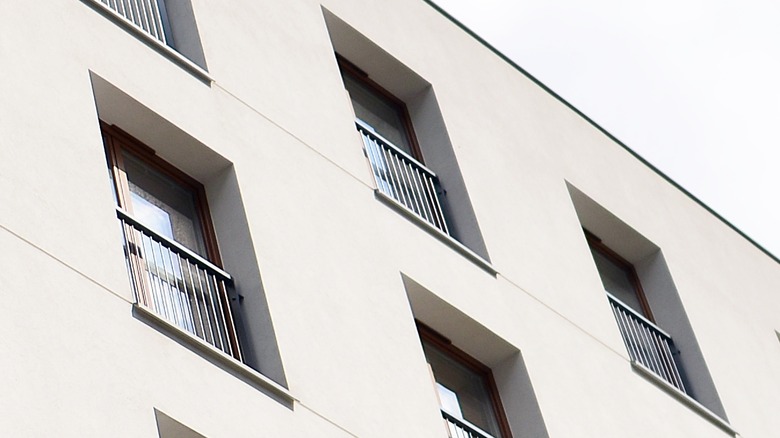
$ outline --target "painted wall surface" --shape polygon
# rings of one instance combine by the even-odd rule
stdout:
[[[53,0],[37,6],[16,0],[0,2],[0,176],[0,383],[0,437],[157,437],[154,408],[207,437],[446,437],[415,327],[415,316],[494,369],[515,437],[545,430],[550,437],[721,437],[730,435],[632,369],[585,239],[566,183],[578,189],[660,249],[730,425],[743,437],[768,437],[780,431],[780,342],[780,266],[772,259],[548,93],[421,0],[190,1],[210,81],[204,81],[160,50],[111,20],[88,0]],[[146,142],[162,156],[206,185],[212,203],[231,210],[213,213],[222,254],[238,251],[247,257],[225,256],[227,272],[243,272],[244,296],[259,300],[243,318],[273,325],[272,339],[257,333],[258,351],[279,356],[268,364],[284,379],[292,397],[287,406],[135,317],[99,127],[99,114]],[[335,59],[324,16],[327,10],[432,86],[495,276],[376,198],[373,181]],[[524,412],[535,404],[544,422]],[[122,92],[100,94],[97,83]]]

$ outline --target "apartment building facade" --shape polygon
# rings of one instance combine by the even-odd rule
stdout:
[[[612,136],[428,2],[419,0],[230,1],[180,0],[52,0],[42,5],[15,0],[0,2],[0,264],[2,383],[0,435],[11,437],[504,437],[771,437],[780,432],[780,268],[779,261],[642,160]]]

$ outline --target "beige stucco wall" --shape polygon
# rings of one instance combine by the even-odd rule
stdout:
[[[633,371],[608,306],[566,186],[567,181],[661,248],[731,425],[744,437],[768,437],[780,429],[780,343],[780,272],[779,265],[561,103],[420,0],[373,0],[192,2],[212,84],[204,82],[90,7],[88,0],[58,0],[35,6],[17,0],[0,2],[0,284],[0,326],[1,436],[155,436],[154,407],[208,437],[277,436],[444,437],[413,320],[404,275],[487,331],[504,350],[520,352],[550,437],[719,437],[725,432]],[[135,318],[105,164],[91,77],[96,76],[125,93],[151,113],[197,140],[198,146],[149,145],[170,151],[169,159],[209,185],[209,166],[233,165],[250,237],[243,249],[254,252],[293,406],[292,410]],[[323,7],[432,84],[496,277],[376,199],[323,17]],[[144,116],[137,109],[115,110],[129,126]],[[533,397],[517,394],[510,372],[502,398]],[[218,160],[202,159],[204,145]]]

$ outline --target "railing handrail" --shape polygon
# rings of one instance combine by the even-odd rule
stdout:
[[[428,174],[432,177],[437,178],[436,174],[430,169],[406,152],[401,149],[397,146],[377,133],[371,126],[361,120],[356,118],[355,122],[359,130],[383,144],[394,152],[410,162],[424,172]]]
[[[441,409],[442,416],[448,421],[455,423],[455,425],[464,429],[468,432],[472,433],[477,434],[485,438],[494,438],[492,435],[484,431],[478,427],[463,419],[457,417],[451,414],[443,409]]]
[[[623,310],[627,312],[649,328],[655,331],[659,334],[671,341],[672,340],[672,336],[659,327],[654,323],[623,302],[607,291],[605,291],[607,296],[610,301],[617,305]]]
[[[120,207],[116,206],[117,217],[129,223],[134,227],[139,229],[168,247],[173,251],[195,263],[207,269],[227,282],[232,282],[232,277],[231,275],[196,253],[179,243],[154,231],[134,217],[128,212]]]

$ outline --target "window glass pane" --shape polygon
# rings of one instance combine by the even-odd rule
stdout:
[[[436,384],[441,409],[459,418],[463,418],[463,414],[460,407],[457,394],[453,391],[439,383]]]
[[[432,369],[439,395],[441,408],[456,417],[466,420],[494,436],[500,438],[500,433],[488,386],[484,376],[461,363],[432,345],[424,341],[422,342],[426,358]]]
[[[111,190],[115,204],[119,205],[119,202],[117,192],[117,186],[114,177],[113,171],[110,165],[108,169],[110,184],[111,182]]]
[[[401,110],[396,104],[345,73],[344,78],[345,86],[349,93],[356,117],[370,126],[380,135],[407,153],[412,154],[408,134],[404,125]]]
[[[644,312],[637,296],[635,287],[628,272],[595,249],[591,248],[591,252],[600,275],[605,290],[640,314],[644,315]]]
[[[173,179],[150,167],[144,162],[128,152],[123,150],[122,154],[131,194],[131,201],[134,216],[145,225],[159,234],[172,239],[199,254],[205,257],[205,247],[201,224],[199,220],[195,194],[190,190],[177,183]]]

